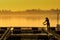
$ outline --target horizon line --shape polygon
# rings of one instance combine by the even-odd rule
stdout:
[[[32,8],[34,9],[26,9],[22,10],[24,9],[20,10],[16,10],[6,9],[0,9],[0,11],[22,11],[33,10],[40,10],[44,11],[51,10],[60,10],[60,8],[52,9],[54,8],[48,9],[38,9],[40,8],[36,9]]]

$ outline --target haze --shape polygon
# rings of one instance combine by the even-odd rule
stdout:
[[[60,0],[0,0],[0,10],[2,10],[0,11],[0,26],[31,26],[31,27],[34,26],[35,27],[36,26],[36,27],[38,26],[38,27],[43,27],[43,24],[42,24],[45,19],[45,17],[49,17],[51,23],[51,26],[54,26],[55,27],[57,23],[57,15],[56,14],[54,14],[55,12],[52,12],[52,13],[48,12],[47,13],[45,11],[44,14],[42,14],[43,12],[41,13],[40,12],[35,12],[34,14],[33,11],[27,13],[27,14],[25,13],[26,10],[38,9],[38,10],[45,10],[46,11],[46,10],[50,10],[50,9],[57,9],[57,8],[60,9]],[[19,11],[24,11],[22,12],[22,15],[21,14],[19,14]],[[13,11],[14,14],[13,14],[10,12],[11,9]],[[9,12],[6,12],[7,9]],[[17,13],[14,12],[18,11]],[[28,13],[31,13],[31,14],[28,14]],[[59,24],[60,24],[60,21],[59,21]],[[22,18],[21,16],[23,16]],[[1,12],[1,11],[3,11]],[[47,14],[48,13],[48,15]],[[7,14],[9,14],[7,15]],[[28,17],[28,16],[30,16]],[[10,14],[11,14],[11,15]],[[23,16],[24,15],[24,16]],[[26,19],[27,18],[27,19]]]
[[[4,9],[8,10],[19,11],[21,11],[29,9],[39,9],[37,8],[41,9],[46,10],[59,8],[60,10],[60,0],[0,0],[0,10],[6,10]]]

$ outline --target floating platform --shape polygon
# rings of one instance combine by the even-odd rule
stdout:
[[[59,40],[54,36],[52,35],[54,34],[47,32],[48,31],[43,28],[33,27],[12,27],[14,28],[10,27],[0,27],[0,40]]]

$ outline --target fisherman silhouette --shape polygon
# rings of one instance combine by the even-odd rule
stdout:
[[[47,29],[49,32],[50,28],[50,23],[48,17],[46,17],[46,20],[42,23],[45,25],[47,25]]]

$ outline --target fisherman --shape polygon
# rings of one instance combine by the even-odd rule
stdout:
[[[50,23],[48,17],[46,17],[46,20],[42,23],[45,25],[47,25],[47,29],[49,32],[50,28]]]

